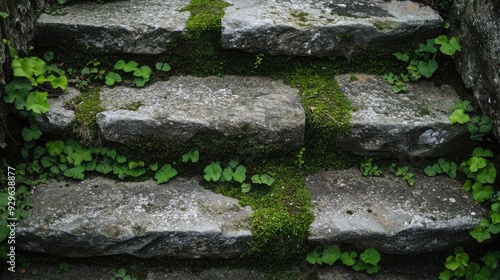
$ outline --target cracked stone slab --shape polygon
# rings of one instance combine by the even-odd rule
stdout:
[[[168,45],[173,39],[183,35],[187,32],[186,23],[190,13],[179,11],[189,4],[191,0],[128,0],[126,1],[108,1],[102,4],[96,4],[95,2],[77,3],[66,6],[61,9],[63,15],[56,15],[42,14],[37,22],[37,41],[40,45],[48,47],[66,46],[73,49],[105,53],[128,53],[149,55],[162,53],[168,49]]]
[[[205,139],[214,137],[221,138],[229,138],[240,137],[249,138],[260,144],[270,144],[282,149],[290,149],[301,146],[304,138],[305,122],[305,114],[296,90],[279,81],[258,77],[243,77],[233,76],[200,78],[187,76],[176,76],[165,82],[159,82],[142,89],[121,87],[103,89],[101,93],[102,106],[106,111],[97,114],[97,123],[101,134],[105,140],[126,144],[147,140],[168,141],[187,141],[196,136]]]
[[[424,157],[439,157],[458,154],[468,150],[474,145],[470,139],[466,126],[460,125],[451,125],[448,117],[452,112],[448,109],[460,100],[454,89],[448,85],[437,87],[431,82],[425,81],[409,84],[407,93],[394,94],[389,84],[382,78],[378,76],[362,74],[354,75],[338,75],[336,79],[341,89],[357,110],[352,112],[351,129],[349,135],[339,135],[337,141],[340,149],[362,155],[391,157],[405,159],[416,159]]]
[[[250,216],[252,212],[251,207],[241,207],[235,199],[216,194],[201,187],[196,178],[177,178],[166,184],[158,185],[153,181],[137,182],[118,182],[108,179],[98,177],[80,182],[52,182],[46,186],[38,186],[34,194],[29,198],[33,205],[28,217],[20,222],[16,230],[17,248],[25,251],[47,253],[70,257],[84,257],[110,255],[131,255],[145,258],[161,256],[171,256],[187,258],[209,257],[218,258],[227,258],[234,257],[242,253],[251,237],[250,228]]]
[[[226,8],[225,15],[222,19],[222,48],[227,49],[236,49],[257,52],[265,52],[276,55],[323,56],[343,56],[348,57],[354,52],[372,48],[385,47],[389,44],[420,42],[436,36],[441,32],[443,21],[437,12],[428,7],[409,1],[360,0],[356,1],[348,0],[324,0],[314,1],[292,0],[226,0],[232,5]]]
[[[413,254],[448,249],[462,243],[475,242],[468,232],[476,227],[487,210],[475,202],[470,195],[461,188],[461,183],[443,176],[428,177],[417,172],[414,186],[410,187],[400,178],[388,174],[381,177],[364,177],[357,168],[339,171],[322,171],[305,179],[312,198],[312,202],[315,206],[312,210],[315,217],[310,233],[309,241],[313,244],[350,244],[361,249],[373,247],[382,252],[397,254]]]

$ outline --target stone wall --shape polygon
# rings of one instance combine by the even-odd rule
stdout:
[[[467,87],[472,89],[476,101],[485,113],[491,117],[495,126],[494,131],[498,139],[500,139],[500,27],[500,1],[496,0],[455,0],[453,5],[451,14],[452,24],[452,34],[458,37],[462,47],[462,51],[456,55],[455,60],[457,69]]]
[[[0,0],[0,11],[10,14],[5,19],[0,17],[0,38],[9,40],[20,56],[26,55],[28,51],[29,43],[34,37],[35,27],[35,22],[42,10],[45,0]],[[3,87],[9,79],[11,74],[10,65],[10,60],[8,48],[0,41],[0,99],[3,94]],[[5,129],[5,109],[2,102],[0,102],[0,143],[4,142],[6,132]]]

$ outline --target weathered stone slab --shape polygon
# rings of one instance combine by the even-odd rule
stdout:
[[[362,155],[380,156],[400,158],[417,157],[438,157],[462,153],[472,147],[469,134],[465,126],[457,125],[451,125],[448,117],[451,113],[449,109],[459,98],[454,90],[449,85],[434,86],[432,82],[424,81],[409,85],[407,92],[400,94],[394,94],[389,84],[383,78],[373,75],[357,74],[355,75],[341,75],[336,77],[339,86],[357,110],[352,113],[351,123],[352,127],[349,135],[339,135],[338,144],[341,149]]]
[[[478,225],[483,215],[487,213],[486,209],[476,203],[467,192],[462,190],[459,182],[443,176],[429,177],[417,174],[414,187],[409,187],[403,180],[392,175],[386,175],[382,177],[363,177],[360,171],[356,169],[339,171],[322,171],[305,179],[312,197],[312,201],[315,206],[312,210],[315,217],[310,234],[309,241],[314,244],[349,244],[361,248],[374,247],[382,252],[398,254],[412,254],[447,249],[456,245],[473,240],[468,232]]]
[[[158,185],[152,181],[134,183],[128,182],[117,182],[99,177],[75,183],[53,182],[46,186],[39,186],[30,198],[33,204],[33,210],[29,212],[29,217],[21,221],[16,229],[16,248],[27,251],[49,253],[71,257],[84,257],[121,254],[142,257],[171,256],[191,258],[203,257],[228,258],[239,255],[246,247],[251,236],[249,226],[250,207],[240,207],[236,199],[222,196],[203,189],[195,178],[177,178],[164,185]]]
[[[38,30],[37,41],[40,45],[48,47],[59,47],[63,46],[80,50],[108,53],[158,54],[167,50],[167,45],[171,40],[184,34],[187,30],[185,26],[190,13],[178,11],[190,4],[190,0],[129,0],[127,1],[111,1],[101,4],[89,2],[69,5],[62,8],[63,15],[54,15],[42,14],[38,20],[37,25]]]
[[[222,19],[222,47],[226,49],[237,49],[256,52],[266,52],[272,54],[309,56],[344,56],[348,57],[354,52],[368,48],[387,47],[387,44],[397,44],[423,41],[434,36],[440,32],[443,21],[437,13],[430,8],[408,1],[360,0],[356,1],[344,0],[324,0],[314,1],[292,0],[257,0],[253,1],[241,0],[227,0],[231,5],[225,11],[225,15]]]
[[[39,127],[43,131],[48,133],[63,134],[67,132],[71,132],[72,126],[75,120],[75,115],[74,111],[67,107],[67,103],[69,102],[80,94],[79,90],[69,87],[71,88],[67,88],[67,94],[62,95],[57,98],[53,98],[47,99],[50,105],[50,109],[35,120],[35,122]]]
[[[97,124],[104,139],[125,144],[144,140],[175,141],[187,141],[196,136],[205,139],[214,137],[223,138],[243,137],[254,140],[258,143],[274,145],[283,149],[290,149],[300,146],[303,142],[305,126],[305,114],[296,90],[280,82],[266,78],[229,76],[200,78],[179,75],[165,82],[158,82],[143,89],[120,87],[102,89],[101,93],[102,107],[106,110],[97,115]]]
[[[500,1],[496,0],[457,0],[452,2],[451,17],[452,21],[451,28],[451,33],[457,37],[462,46],[462,51],[454,55],[457,69],[467,87],[472,89],[475,99],[483,111],[490,116],[495,127],[494,131],[497,137],[500,138]]]

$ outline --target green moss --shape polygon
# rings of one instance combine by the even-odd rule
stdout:
[[[224,9],[231,5],[221,0],[192,0],[190,4],[180,11],[188,11],[191,13],[190,17],[187,22],[187,27],[190,31],[192,36],[198,36],[204,32],[207,31],[220,29],[221,23],[220,24],[221,19],[224,15]]]
[[[372,24],[379,30],[384,30],[388,29],[389,30],[394,28],[395,26],[394,22],[388,21],[376,21]]]
[[[96,115],[104,110],[101,106],[100,93],[100,89],[95,89],[81,95],[75,99],[70,102],[75,106],[75,123],[73,127],[73,131],[76,135],[78,139],[84,142],[91,142],[95,139],[95,135],[97,128],[96,119]]]
[[[297,256],[306,252],[307,248],[307,240],[310,226],[314,219],[309,207],[312,207],[310,195],[305,185],[305,178],[297,168],[285,165],[291,161],[283,158],[283,162],[272,163],[263,161],[246,167],[253,173],[268,173],[274,176],[275,181],[272,187],[253,186],[251,191],[248,195],[242,194],[238,187],[232,186],[219,186],[213,191],[238,198],[241,205],[250,205],[254,211],[251,222],[253,239],[249,242],[250,248],[244,253],[243,258],[251,258],[258,261],[264,261],[264,264],[270,265],[297,260]]]
[[[295,18],[299,21],[299,25],[302,26],[306,26],[306,24],[304,24],[308,21],[307,16],[310,15],[306,12],[302,11],[294,11],[290,13],[291,16]]]

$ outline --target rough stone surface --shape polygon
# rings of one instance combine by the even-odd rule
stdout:
[[[230,76],[201,78],[185,76],[177,76],[165,82],[159,82],[142,89],[119,87],[103,89],[101,93],[102,107],[106,110],[97,115],[97,124],[104,139],[125,144],[145,140],[158,140],[187,141],[196,136],[206,139],[213,137],[236,137],[243,136],[262,144],[273,144],[285,149],[298,147],[303,143],[305,124],[305,114],[296,90],[279,82],[267,78]]]
[[[250,207],[240,207],[236,199],[222,196],[203,189],[195,178],[177,178],[164,185],[158,185],[152,181],[136,183],[125,183],[97,177],[76,183],[63,183],[53,182],[46,186],[39,186],[30,198],[34,210],[29,212],[29,217],[21,221],[16,229],[16,248],[27,251],[49,253],[71,257],[83,257],[109,255],[132,255],[140,257],[172,256],[188,258],[208,257],[219,258],[227,258],[234,257],[242,253],[251,237],[249,227],[249,216],[252,212]]]
[[[180,10],[189,4],[190,0],[130,0],[128,1],[114,1],[98,4],[90,2],[68,5],[62,9],[63,15],[52,16],[47,14],[42,14],[38,20],[37,25],[38,30],[37,37],[37,42],[41,45],[49,47],[60,47],[61,45],[79,50],[108,53],[158,54],[167,50],[167,45],[172,39],[182,35],[187,31],[185,26],[190,12],[180,12]]]
[[[228,7],[222,20],[222,47],[228,49],[237,49],[256,52],[266,52],[272,54],[311,56],[344,56],[348,57],[354,52],[369,48],[385,47],[389,44],[399,44],[403,42],[421,41],[433,37],[442,30],[442,20],[438,14],[428,7],[407,1],[359,0],[361,1],[337,0],[304,1],[300,0],[257,0],[253,1],[241,0],[227,0],[233,5]]]
[[[422,81],[418,83],[409,85],[408,91],[402,94],[394,94],[389,84],[380,77],[371,75],[358,74],[354,75],[342,75],[335,77],[340,87],[357,110],[352,113],[352,127],[349,135],[339,135],[338,144],[341,149],[363,155],[393,157],[406,159],[416,157],[438,157],[462,153],[472,147],[467,127],[459,125],[451,125],[448,117],[450,113],[449,108],[459,99],[454,90],[448,85],[436,87],[430,82]]]
[[[462,46],[462,51],[458,53],[454,56],[457,69],[467,87],[472,89],[477,102],[484,112],[491,117],[495,127],[494,131],[497,137],[500,138],[500,1],[496,0],[454,0],[451,15],[452,22],[451,27],[453,35],[457,36]]]
[[[443,176],[429,177],[417,174],[414,187],[409,187],[401,178],[390,175],[379,177],[363,177],[360,171],[352,169],[340,171],[322,171],[306,179],[306,184],[311,193],[312,201],[315,206],[312,210],[315,217],[310,234],[309,241],[326,245],[337,244],[350,244],[361,249],[373,247],[382,252],[397,254],[410,254],[434,251],[451,248],[456,245],[473,241],[468,232],[476,227],[487,210],[474,202],[469,193],[462,190],[459,182]]]
[[[49,133],[62,134],[66,132],[71,132],[72,126],[75,120],[75,114],[73,110],[66,106],[66,103],[79,95],[80,93],[77,89],[73,88],[67,88],[68,93],[57,98],[51,99],[47,99],[50,105],[50,109],[45,113],[35,120],[35,122],[39,127],[43,131]]]

